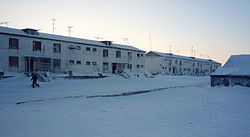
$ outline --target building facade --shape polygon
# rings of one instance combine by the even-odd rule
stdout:
[[[202,59],[191,57],[176,55],[169,53],[164,53],[152,51],[151,51],[146,54],[146,59],[145,63],[146,67],[146,70],[152,73],[153,74],[158,74],[160,73],[170,75],[186,75],[199,76],[203,76],[208,75],[213,72],[219,67],[221,66],[221,64],[212,60],[206,59]]]
[[[38,30],[30,29],[16,29],[12,28],[0,27],[0,69],[10,71],[23,72],[44,71],[48,71],[58,73],[63,73],[71,71],[74,72],[87,74],[96,72],[109,73],[116,73],[125,69],[138,73],[144,72],[145,68],[145,51],[139,49],[131,46],[112,43],[112,41],[99,41],[76,38],[42,33],[38,32]]]

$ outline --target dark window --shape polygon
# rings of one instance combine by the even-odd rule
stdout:
[[[93,52],[97,52],[97,49],[95,48],[92,49]]]
[[[33,51],[41,51],[41,42],[37,41],[33,41]]]
[[[132,70],[130,69],[132,69],[132,64],[128,64],[128,69]]]
[[[59,59],[53,59],[53,67],[56,68],[60,68],[61,66],[61,60]]]
[[[141,54],[141,58],[142,57],[145,55]]]
[[[103,62],[103,70],[108,70],[108,62]]]
[[[55,43],[53,45],[53,53],[61,53],[61,44]]]
[[[140,55],[141,54],[137,53],[137,57],[140,57]]]
[[[137,68],[140,68],[140,65],[137,65]]]
[[[90,65],[91,63],[88,61],[86,61],[86,65]]]
[[[141,68],[144,68],[144,65],[141,65]],[[165,68],[166,70],[166,67]]]
[[[74,60],[70,60],[69,63],[71,65],[75,64],[74,63]]]
[[[80,65],[81,63],[81,61],[76,61],[76,64]]]
[[[9,38],[9,49],[19,49],[18,44],[19,46],[18,39],[13,38]]]
[[[103,52],[103,57],[108,57],[108,50],[104,49]]]
[[[19,66],[18,61],[18,57],[10,56],[9,57],[9,67],[18,67]]]
[[[121,58],[121,51],[116,51],[116,58]]]
[[[132,52],[128,52],[128,60],[132,60]]]
[[[91,51],[91,48],[90,47],[86,47],[86,51]]]

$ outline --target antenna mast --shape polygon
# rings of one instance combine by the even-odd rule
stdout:
[[[73,26],[68,26],[68,30],[67,30],[69,33],[69,38],[70,36],[71,31],[72,32],[71,28],[72,30]]]
[[[171,51],[172,46],[170,44],[169,48],[169,52],[172,53],[172,49]]]
[[[5,24],[6,27],[8,27],[8,23],[11,23],[8,21],[4,22],[0,22],[0,26],[4,24]]]
[[[150,45],[150,51],[152,51],[152,46],[151,35],[149,35]]]
[[[51,18],[52,22],[53,32],[53,34],[55,29],[54,22],[57,20],[53,18],[52,20]]]

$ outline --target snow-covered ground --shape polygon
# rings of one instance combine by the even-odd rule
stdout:
[[[250,89],[243,87],[209,87],[209,77],[173,76],[158,76],[154,78],[133,78],[128,80],[117,76],[112,76],[100,79],[73,80],[63,79],[58,79],[45,83],[39,83],[41,88],[30,88],[31,83],[30,78],[24,77],[23,74],[15,74],[17,77],[0,80],[0,136],[3,137],[72,137],[202,137],[250,137]],[[127,96],[105,97],[100,96],[115,95],[119,95],[142,91],[153,91],[145,93]]]

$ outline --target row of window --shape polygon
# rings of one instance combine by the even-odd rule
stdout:
[[[81,65],[82,63],[83,62],[79,61],[70,60],[69,63],[71,65],[78,64],[76,65]],[[85,64],[87,65],[91,65],[91,62],[90,61],[86,61]],[[97,65],[97,62],[92,62],[92,65],[95,66]]]
[[[19,49],[18,39],[13,38],[9,38],[9,49]],[[41,51],[41,42],[39,41],[33,41],[32,45],[33,49],[33,51]],[[53,53],[61,53],[61,44],[57,43],[54,43],[53,46]],[[106,58],[109,56],[109,51],[107,49],[103,49],[103,57]],[[117,50],[119,51],[116,51],[116,58],[121,58],[121,51]],[[128,58],[128,60],[132,60],[132,52],[128,52],[127,54]],[[137,53],[137,57],[142,57],[145,55],[143,54]],[[97,48],[92,48],[92,52],[97,52]],[[91,48],[90,47],[86,47],[86,51],[91,51]],[[81,47],[79,46],[78,45],[76,49],[74,46],[74,49],[81,50]],[[71,46],[73,46],[72,44]]]

